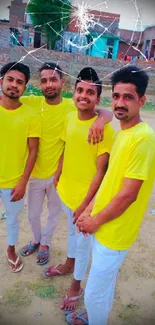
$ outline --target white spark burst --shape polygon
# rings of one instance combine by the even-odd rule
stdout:
[[[107,20],[110,14],[103,11],[103,4],[105,7],[105,9],[108,9],[108,4],[106,4],[112,0],[103,1],[99,3],[96,3],[96,0],[77,0],[77,8],[71,5],[71,19],[68,25],[69,26],[73,23],[76,28],[75,36],[73,35],[72,41],[64,38],[66,37],[63,33],[63,29],[58,32],[51,26],[50,22],[55,22],[58,20],[54,20],[54,15],[58,12],[52,12],[53,18],[52,20],[44,24],[39,26],[42,27],[47,24],[55,34],[53,38],[57,36],[63,41],[75,48],[82,53],[82,51],[90,48],[93,46],[100,52],[104,52],[109,53],[105,50],[103,51],[97,47],[97,41],[101,38],[103,34],[107,33],[114,36],[111,26],[115,23],[116,18],[114,18],[112,22],[111,19],[108,24],[104,24],[104,16]],[[141,32],[138,42],[136,46],[134,46],[134,35],[137,28],[138,24],[142,24],[140,13],[137,3],[137,0],[121,0],[125,2],[123,3],[130,2],[133,7],[134,7],[136,15],[135,24],[131,38],[129,42],[121,40],[128,45],[128,49],[124,55],[124,58],[128,53],[129,49],[132,48],[136,50],[142,57],[146,62],[148,61],[144,53],[139,49],[139,45],[141,41],[142,31]],[[29,50],[23,46],[25,52],[18,62],[22,62],[30,55],[34,60],[39,61],[42,65],[43,61],[35,56],[35,52],[47,46],[45,44],[39,48],[31,50]],[[70,11],[70,5],[68,5],[69,8],[62,13],[66,16],[59,18],[62,20],[70,16]],[[63,71],[64,75],[67,75],[76,80],[76,77],[70,74],[66,71]],[[102,80],[108,78],[114,71],[106,75]],[[33,15],[33,13],[29,13],[26,9],[25,15]],[[122,66],[127,64],[121,60],[119,60]],[[87,44],[87,36],[92,40]],[[46,13],[44,12],[38,12],[38,15]],[[61,61],[61,56],[64,54],[61,52],[59,61]],[[59,0],[64,4],[66,4],[63,0]],[[34,28],[38,27],[37,24]],[[29,2],[32,0],[28,0],[28,4]],[[99,14],[95,13],[99,11]],[[12,36],[16,38],[14,34]],[[18,40],[16,39],[16,40],[18,44]],[[149,69],[150,67],[145,68]]]
[[[92,14],[90,14],[87,3],[83,3],[85,2],[83,0],[82,4],[78,4],[78,6],[72,14],[73,18],[77,19],[76,20],[75,28],[76,27],[78,27],[80,33],[85,35],[89,34],[89,28],[94,26],[97,23],[94,20],[94,15]]]

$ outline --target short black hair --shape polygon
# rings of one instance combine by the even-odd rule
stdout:
[[[95,70],[91,67],[86,67],[82,69],[79,73],[77,77],[77,79],[75,83],[75,89],[77,85],[80,81],[84,81],[88,80],[92,82],[94,84],[96,84],[97,88],[97,93],[98,97],[100,97],[102,90],[102,82],[99,78]]]
[[[58,64],[53,62],[45,62],[41,67],[39,70],[40,72],[44,70],[50,70],[48,69],[52,70],[56,70],[62,80],[63,73],[62,70]]]
[[[113,74],[111,78],[112,90],[113,90],[116,84],[120,82],[123,83],[130,83],[135,85],[136,87],[137,93],[140,97],[144,95],[147,87],[148,85],[149,77],[147,73],[143,70],[138,67],[133,65],[129,65],[120,69],[113,73]]]
[[[8,63],[1,68],[0,74],[2,78],[3,78],[6,73],[11,70],[16,70],[24,74],[25,78],[26,85],[30,78],[30,70],[28,66],[19,62],[11,62],[9,63]]]

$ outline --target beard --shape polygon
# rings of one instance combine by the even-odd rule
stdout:
[[[58,96],[59,98],[59,96],[61,92],[61,90],[57,91],[56,91],[52,93],[46,91],[42,91],[43,94],[45,98],[50,99],[56,99]]]
[[[128,118],[128,116],[126,115],[120,115],[116,112],[114,112],[115,117],[119,120],[127,120]]]
[[[114,113],[115,117],[119,120],[127,120],[128,119],[128,115],[124,114],[129,112],[128,111],[126,108],[122,107],[116,107],[114,111]],[[121,111],[122,112],[119,111],[120,109]]]
[[[15,99],[15,100],[19,99],[20,96],[16,93],[14,91],[7,93],[9,92],[5,92],[2,88],[2,93],[7,97],[11,99]]]

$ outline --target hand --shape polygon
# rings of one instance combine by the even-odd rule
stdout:
[[[82,220],[86,217],[90,216],[91,211],[87,211],[87,207],[81,214],[79,217],[81,221]],[[80,232],[80,230],[77,224],[77,221],[78,219],[73,222],[75,224],[76,222],[76,226],[77,232]],[[87,235],[89,234],[83,231],[82,232],[85,237],[89,236]]]
[[[26,184],[24,183],[20,183],[20,182],[12,189],[11,194],[11,200],[9,201],[14,202],[15,202],[23,198],[26,190]]]
[[[89,130],[88,141],[91,145],[91,143],[96,144],[102,141],[103,140],[104,130],[104,124],[103,119],[99,118],[101,119],[97,119],[90,128]]]
[[[85,207],[81,205],[82,206],[80,206],[74,211],[73,215],[74,219],[73,224],[75,224],[80,215],[84,212]]]
[[[87,216],[81,215],[78,219],[76,224],[80,232],[92,234],[96,232],[98,229],[100,225],[98,224],[97,219],[96,217]]]

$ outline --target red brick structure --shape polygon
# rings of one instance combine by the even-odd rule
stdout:
[[[120,15],[118,14],[116,14],[105,12],[94,10],[88,10],[88,14],[93,16],[93,20],[96,21],[98,21],[104,25],[108,26],[107,27],[111,24],[111,26],[113,25],[117,27],[117,32],[118,30],[118,26],[120,19]],[[77,10],[76,6],[72,11],[70,21],[68,25],[67,31],[70,32],[78,33],[79,32],[79,28],[77,25],[77,19],[75,15],[75,11]]]
[[[118,56],[122,57],[122,58],[126,56],[132,57],[133,56],[139,57],[140,56],[140,52],[135,49],[137,47],[140,51],[142,50],[143,42],[144,32],[128,30],[124,29],[119,29],[120,34],[120,38],[119,47]]]
[[[12,27],[16,27],[23,24],[24,22],[25,24],[25,12],[27,5],[25,2],[24,4],[22,0],[14,0],[12,1],[11,2],[11,3],[9,15],[10,26]]]

